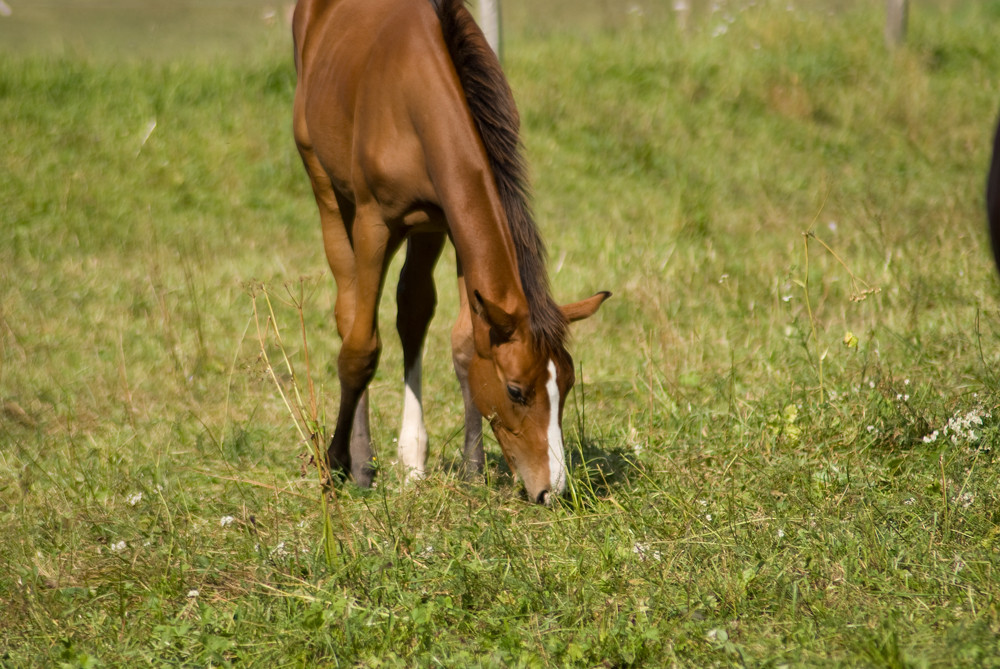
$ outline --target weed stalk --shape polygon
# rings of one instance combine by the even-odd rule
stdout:
[[[800,284],[803,288],[805,303],[809,320],[812,338],[816,349],[820,404],[823,404],[825,397],[824,372],[823,365],[829,349],[820,352],[821,343],[819,339],[817,323],[811,303],[809,281],[809,262],[810,256],[809,241],[814,240],[841,265],[850,277],[852,293],[849,299],[853,302],[860,302],[866,300],[869,296],[880,292],[880,287],[869,284],[855,275],[841,257],[825,242],[821,239],[810,229],[802,233],[804,245],[804,275],[803,280]]]
[[[802,284],[807,312],[809,320],[812,337],[816,348],[817,358],[817,368],[819,387],[819,395],[820,405],[822,405],[824,400],[824,388],[823,363],[827,352],[819,353],[820,345],[816,321],[811,305],[809,285],[809,239],[815,235],[810,232],[803,233],[804,249],[804,278]]]
[[[300,279],[298,299],[287,288],[291,302],[298,314],[303,342],[309,398],[308,409],[301,394],[293,366],[283,343],[269,293],[263,285],[258,288],[267,308],[267,322],[261,325],[261,316],[258,309],[257,292],[252,293],[253,312],[262,358],[268,373],[284,403],[303,442],[310,445],[319,480],[324,484],[330,481],[330,473],[323,446],[325,442],[325,432],[319,422],[318,405],[312,377],[304,319],[304,280]],[[332,524],[327,486],[322,485],[320,499],[323,522],[323,541],[324,557],[328,567],[333,567],[337,553],[337,540]],[[294,394],[294,402],[285,391],[277,376],[267,351],[268,332],[272,332],[291,380],[290,387]],[[342,523],[345,536],[347,536],[347,529],[342,513],[338,513]],[[336,493],[330,488],[331,493],[336,501]]]

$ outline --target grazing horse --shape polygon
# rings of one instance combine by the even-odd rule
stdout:
[[[448,237],[456,250],[461,311],[452,332],[453,361],[465,404],[464,472],[471,477],[483,469],[482,418],[488,418],[509,465],[522,479],[530,499],[544,504],[565,490],[566,474],[561,424],[564,401],[574,381],[574,366],[565,346],[568,323],[592,315],[611,293],[604,292],[560,308],[550,296],[542,243],[529,206],[516,106],[497,59],[461,0],[298,0],[293,21],[297,83],[294,102],[294,135],[318,204],[326,255],[337,285],[335,317],[342,344],[337,363],[341,394],[335,431],[326,456],[332,470],[352,475],[359,485],[369,486],[374,475],[368,418],[367,387],[375,371],[381,348],[376,311],[390,258],[405,241],[406,253],[397,288],[397,327],[404,354],[405,397],[398,457],[413,476],[423,476],[428,447],[421,406],[421,358],[426,331],[437,301],[431,272]]]
[[[1000,121],[996,130],[992,159],[987,184],[986,200],[990,234],[995,263],[1000,269]]]

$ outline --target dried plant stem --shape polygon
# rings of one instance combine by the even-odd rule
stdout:
[[[817,358],[817,369],[819,385],[819,395],[820,405],[824,400],[824,389],[823,364],[825,356],[825,352],[820,352],[820,344],[816,322],[811,305],[809,286],[809,240],[812,235],[811,233],[803,233],[804,249],[804,278],[802,283],[806,307],[807,311],[813,340],[816,348]]]
[[[320,499],[323,522],[323,542],[324,556],[328,566],[332,567],[336,559],[338,542],[332,526],[329,503],[331,495],[337,501],[335,490],[326,486],[330,479],[329,468],[324,448],[325,434],[319,423],[317,397],[312,379],[304,317],[304,290],[301,280],[298,300],[289,290],[289,296],[298,314],[304,350],[308,388],[308,409],[300,391],[294,369],[283,342],[269,293],[262,286],[260,291],[267,308],[267,318],[263,325],[258,305],[256,292],[252,295],[254,321],[256,326],[261,355],[267,370],[293,421],[302,441],[309,444],[312,452],[312,461],[316,467],[319,479],[323,484]],[[268,334],[272,332],[291,380],[291,391],[294,395],[294,403],[276,376],[266,345]],[[344,536],[350,535],[342,513],[338,513]]]

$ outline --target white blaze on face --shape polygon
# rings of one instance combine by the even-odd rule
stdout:
[[[554,362],[550,360],[547,368],[549,376],[546,386],[550,408],[550,414],[547,437],[548,441],[550,480],[550,492],[555,495],[560,495],[564,491],[566,483],[566,477],[565,460],[561,429],[559,422],[560,394],[557,379],[557,371]]]

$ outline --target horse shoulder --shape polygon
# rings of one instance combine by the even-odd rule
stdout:
[[[440,24],[429,3],[418,3],[413,16],[403,12],[386,21],[379,36],[379,42],[367,64],[355,111],[354,154],[366,187],[391,209],[398,212],[413,203],[431,203],[443,207],[448,196],[483,198],[478,184],[493,183],[484,150],[465,101],[461,85],[441,35]]]

